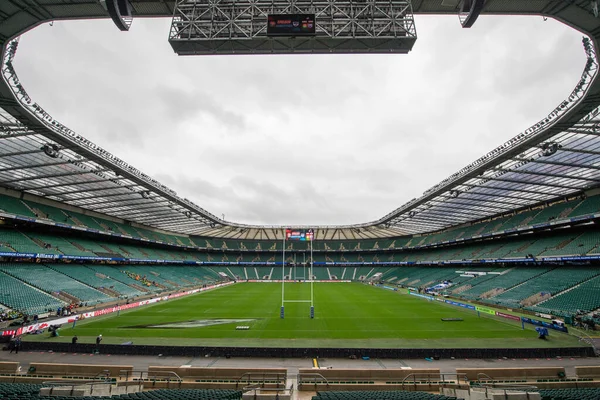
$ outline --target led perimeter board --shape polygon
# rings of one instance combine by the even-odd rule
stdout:
[[[316,33],[315,14],[277,14],[275,15],[269,15],[267,23],[267,36],[314,36]]]

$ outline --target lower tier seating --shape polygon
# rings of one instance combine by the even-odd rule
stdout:
[[[28,314],[40,314],[49,311],[53,311],[66,304],[60,300],[30,286],[25,284],[21,281],[0,271],[0,303],[12,309],[19,310]]]
[[[451,397],[423,392],[393,391],[323,391],[317,393],[317,395],[312,397],[312,400],[456,400],[456,397]]]

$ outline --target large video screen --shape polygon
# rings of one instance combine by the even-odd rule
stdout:
[[[313,229],[304,230],[300,230],[286,229],[286,240],[305,241],[310,241],[314,240],[314,233]]]
[[[314,36],[316,31],[315,22],[315,14],[273,14],[275,15],[268,15],[267,36]]]

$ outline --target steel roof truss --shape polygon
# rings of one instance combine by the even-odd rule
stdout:
[[[98,191],[107,190],[126,189],[139,186],[140,185],[134,184],[131,184],[127,185],[121,185],[113,187],[109,187],[97,188],[87,189],[72,191],[57,193],[55,194],[61,196],[75,194],[87,192]],[[86,184],[91,184],[94,182],[89,182]]]
[[[8,181],[3,181],[0,183],[10,183],[27,181],[52,178],[63,177],[76,175],[80,175],[93,174],[96,172],[102,172],[107,170],[101,170],[97,171],[79,171],[64,173],[60,173],[52,174],[37,176],[33,176],[25,178],[16,179]]]
[[[600,182],[600,179],[580,177],[576,176],[572,176],[560,174],[547,173],[528,170],[512,170],[497,168],[491,170],[498,171],[520,174],[535,175],[542,176],[567,179],[574,180],[581,180],[595,182]]]

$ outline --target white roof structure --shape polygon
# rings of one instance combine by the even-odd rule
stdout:
[[[557,19],[584,33],[583,48],[587,56],[586,66],[572,93],[541,121],[519,133],[512,139],[460,170],[419,196],[377,220],[360,224],[337,226],[314,226],[316,239],[366,239],[426,233],[506,213],[522,208],[576,195],[600,186],[600,87],[596,49],[600,35],[600,20],[590,1],[544,0],[487,0],[482,10],[483,14],[541,15]],[[0,185],[44,198],[160,229],[184,234],[243,239],[282,239],[285,227],[240,224],[222,220],[189,200],[181,198],[172,190],[69,129],[51,116],[26,93],[12,64],[18,45],[18,35],[44,22],[55,20],[110,17],[99,0],[2,0],[0,4],[0,42],[3,46],[0,88]],[[130,0],[133,17],[172,17],[174,1],[163,0]],[[414,14],[459,14],[460,0],[412,0]]]

